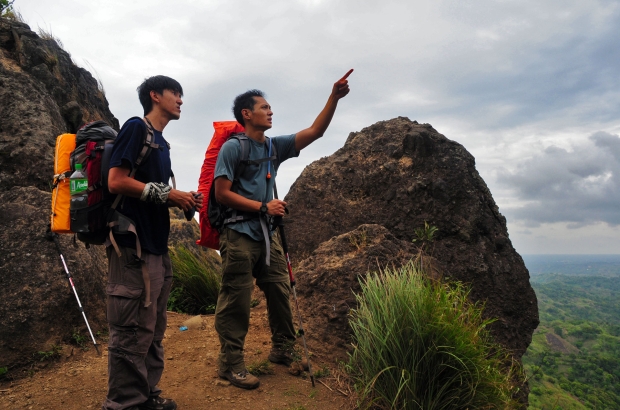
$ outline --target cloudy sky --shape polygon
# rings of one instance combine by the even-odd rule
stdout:
[[[507,220],[510,236],[519,253],[620,253],[620,22],[620,3],[616,0],[372,0],[220,0],[16,0],[15,6],[33,30],[43,29],[59,38],[76,63],[92,72],[103,84],[111,110],[121,122],[141,112],[135,89],[147,75],[164,74],[176,78],[185,90],[182,120],[170,124],[164,133],[173,145],[173,166],[181,189],[195,189],[214,120],[232,119],[230,108],[233,97],[251,87],[264,90],[275,114],[271,135],[292,133],[309,126],[326,101],[332,84],[350,68],[356,69],[349,79],[352,91],[342,102],[325,137],[305,150],[299,158],[284,164],[278,179],[281,197],[307,164],[340,148],[350,131],[357,131],[378,121],[401,116],[432,124],[438,131],[464,145],[475,157],[478,169]]]

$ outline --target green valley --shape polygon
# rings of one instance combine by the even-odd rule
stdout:
[[[591,263],[582,265],[574,264],[547,266],[543,269],[550,272],[539,272],[531,268],[526,256],[525,259],[531,274],[531,281],[538,298],[540,324],[533,337],[533,341],[523,359],[531,390],[529,398],[531,409],[607,409],[620,408],[620,264],[616,265],[607,261],[601,264]]]

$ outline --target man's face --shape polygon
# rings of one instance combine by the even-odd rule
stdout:
[[[269,130],[272,126],[272,119],[273,113],[270,106],[266,100],[262,97],[253,97],[255,103],[252,111],[248,110],[243,110],[247,112],[243,114],[246,115],[245,122],[247,125],[251,124],[254,128],[262,130]]]
[[[181,95],[178,91],[174,91],[165,89],[163,94],[158,94],[153,91],[156,95],[159,100],[159,105],[161,109],[164,113],[168,114],[169,119],[179,119],[181,112],[180,106],[184,103],[182,102]]]

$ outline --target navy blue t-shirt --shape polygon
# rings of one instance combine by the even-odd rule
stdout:
[[[131,219],[135,223],[142,250],[157,255],[165,254],[168,250],[168,240],[170,228],[170,219],[167,205],[141,201],[139,198],[133,198],[125,196],[117,208],[119,212]],[[136,160],[143,147],[146,133],[146,125],[140,118],[134,118],[127,121],[121,129],[115,141],[110,162],[110,168],[124,166],[132,170]],[[145,183],[152,182],[162,182],[168,184],[171,174],[171,167],[170,152],[166,141],[160,131],[154,130],[154,142],[160,145],[160,149],[152,149],[149,155],[138,168],[134,179]],[[130,233],[114,235],[119,246],[135,248],[135,236]]]

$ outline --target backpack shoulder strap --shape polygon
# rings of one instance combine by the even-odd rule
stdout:
[[[138,168],[148,157],[153,149],[159,149],[160,145],[154,142],[154,129],[151,122],[145,117],[141,118],[145,125],[146,129],[145,136],[142,149],[135,161],[133,168],[129,177],[133,178]],[[174,190],[176,188],[176,181],[173,173],[171,170],[171,178]],[[170,144],[166,143],[169,150],[170,148]],[[140,118],[138,117],[132,117],[135,118]]]
[[[238,140],[240,144],[240,154],[238,160],[237,165],[235,169],[234,180],[237,181],[240,175],[242,175],[245,168],[249,162],[249,152],[250,148],[248,138],[244,133],[238,133],[230,136],[229,138],[234,138]]]

